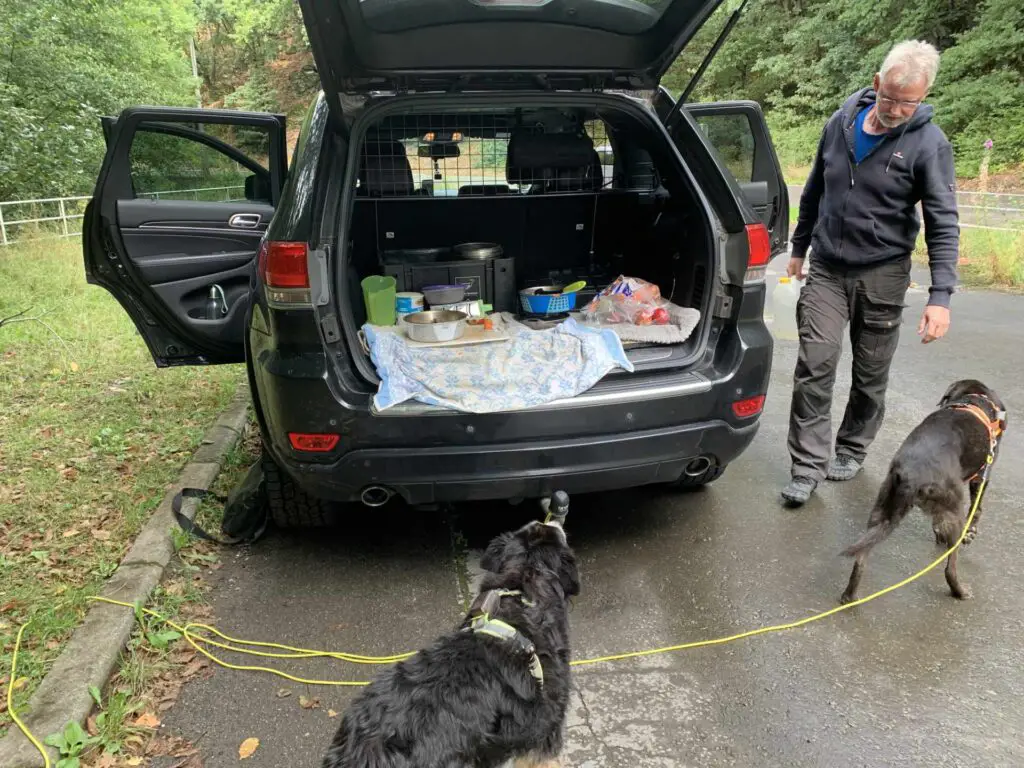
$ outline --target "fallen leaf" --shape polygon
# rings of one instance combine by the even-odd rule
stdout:
[[[75,529],[72,528],[64,532],[62,535],[63,538],[70,538],[78,535],[79,532]]]
[[[98,726],[96,720],[97,715],[92,713],[87,719],[86,724],[86,728],[87,732],[90,736],[94,736],[98,735],[99,731]]]
[[[21,677],[14,681],[11,687],[12,690],[19,690],[29,683],[29,678],[25,677]]]
[[[332,709],[328,709],[327,712],[329,718],[336,718],[339,714],[339,713]]]
[[[79,368],[79,364],[76,362],[72,361],[69,366],[72,372],[78,372]]]
[[[292,695],[292,692],[288,689],[283,688],[278,690],[276,694],[277,698],[285,698]]]
[[[259,746],[259,739],[251,737],[244,740],[239,747],[239,759],[246,759],[252,756]]]
[[[304,709],[315,709],[320,707],[320,702],[318,698],[311,698],[304,696],[299,696],[299,705]]]
[[[112,534],[108,531],[95,529],[91,531],[91,535],[97,540],[102,541],[106,541],[110,539]]]
[[[140,766],[143,762],[143,758],[137,756],[126,759],[126,765],[131,766]]]
[[[133,724],[138,727],[153,729],[156,729],[161,723],[160,719],[150,712],[146,712],[135,719]]]

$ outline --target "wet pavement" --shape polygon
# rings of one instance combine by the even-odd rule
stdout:
[[[1010,429],[988,493],[980,537],[960,558],[960,573],[976,597],[962,604],[950,597],[940,569],[890,596],[808,627],[720,646],[577,669],[567,728],[566,766],[639,768],[677,766],[1007,766],[1024,764],[1024,676],[1022,575],[1022,445],[1013,416],[1024,408],[1024,380],[1019,351],[1024,298],[973,292],[955,296],[953,328],[944,342],[923,347],[914,333],[927,294],[913,290],[892,379],[887,420],[862,474],[846,484],[829,484],[801,511],[784,510],[777,493],[787,478],[786,419],[796,344],[779,341],[762,430],[752,446],[715,484],[701,492],[682,494],[653,489],[573,498],[567,528],[581,563],[582,591],[573,609],[574,656],[581,658],[715,637],[809,615],[834,606],[848,576],[850,563],[836,554],[859,535],[889,458],[907,432],[933,407],[948,382],[961,377],[981,377],[1003,395],[1010,412]],[[534,507],[496,504],[462,506],[450,513],[415,513],[401,507],[358,511],[351,524],[328,533],[271,534],[252,548],[226,551],[212,596],[217,627],[236,636],[369,654],[415,649],[455,624],[472,583],[476,559],[490,537],[535,515]],[[317,767],[335,729],[354,688],[304,686],[257,673],[217,670],[213,677],[188,684],[176,706],[164,715],[164,727],[197,742],[208,768],[238,765],[238,746],[247,736],[261,739],[251,767]],[[866,594],[912,573],[938,555],[925,517],[915,513],[871,558],[860,593]],[[322,660],[281,666],[310,678],[365,679],[368,669]],[[835,391],[849,389],[848,357]],[[319,698],[319,708],[302,709],[299,696]]]

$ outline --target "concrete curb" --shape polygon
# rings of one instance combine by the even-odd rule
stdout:
[[[88,688],[94,685],[101,689],[115,670],[119,655],[128,642],[135,620],[133,612],[122,607],[93,602],[84,619],[20,715],[27,726],[40,742],[73,720],[83,724],[94,706]],[[176,526],[171,509],[173,497],[183,487],[209,488],[218,474],[224,457],[238,443],[245,425],[250,398],[247,388],[243,388],[206,434],[193,456],[140,533],[114,573],[103,586],[102,596],[126,602],[146,603],[152,591],[159,583],[174,553],[172,531]],[[7,768],[42,768],[43,763],[38,751],[16,726],[12,724],[7,736],[0,740],[0,766]],[[194,516],[196,501],[187,499],[182,510],[189,517]],[[54,748],[48,748],[54,765],[59,758]]]

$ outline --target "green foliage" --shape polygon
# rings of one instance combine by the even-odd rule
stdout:
[[[188,40],[196,25],[192,7],[177,0],[123,0],[115,3],[98,0],[40,0],[28,3],[17,0],[0,0],[0,139],[0,200],[90,193],[105,149],[98,117],[117,113],[125,107],[136,103],[193,104],[195,88],[188,55]]]
[[[841,4],[825,0],[783,0],[779,3],[753,0],[705,74],[692,99],[704,101],[743,98],[759,101],[769,116],[780,156],[786,166],[797,167],[809,165],[823,121],[855,90],[869,85],[891,45],[905,38],[925,39],[943,51],[938,79],[929,100],[936,108],[935,120],[954,143],[960,176],[976,176],[984,141],[994,140],[991,170],[1024,162],[1024,6],[1017,0],[915,0],[850,0]],[[664,85],[676,94],[684,88],[739,0],[727,0],[669,71]]]

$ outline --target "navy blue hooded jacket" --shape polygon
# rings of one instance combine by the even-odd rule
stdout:
[[[801,197],[798,222],[791,239],[793,257],[805,257],[809,245],[817,258],[850,266],[862,266],[911,257],[921,225],[914,205],[921,202],[932,281],[929,304],[947,307],[956,284],[959,243],[959,222],[955,190],[955,175],[951,145],[940,128],[931,122],[933,107],[922,103],[908,122],[891,131],[858,165],[854,160],[854,121],[860,110],[875,103],[876,95],[873,89],[864,89],[852,95],[828,121],[824,129],[810,175]]]

